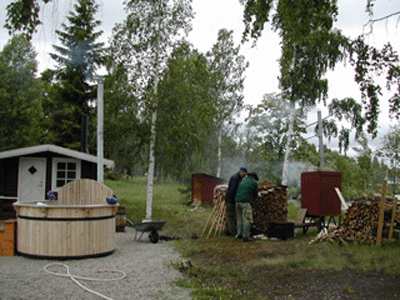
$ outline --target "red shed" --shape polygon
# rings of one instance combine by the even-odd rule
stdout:
[[[224,183],[224,180],[210,175],[204,174],[192,174],[192,201],[196,202],[200,200],[202,204],[203,203],[213,205],[213,199],[214,187]]]
[[[335,190],[337,187],[341,192],[341,172],[336,172],[318,171],[316,172],[307,172],[301,174],[301,208],[308,208],[308,215],[313,216],[337,216],[341,215],[341,202]]]

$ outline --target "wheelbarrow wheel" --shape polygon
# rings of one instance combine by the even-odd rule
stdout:
[[[159,235],[157,231],[155,230],[151,231],[151,232],[149,236],[151,243],[158,243],[159,239]]]

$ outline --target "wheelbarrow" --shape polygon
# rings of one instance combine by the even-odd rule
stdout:
[[[147,221],[149,222],[144,222],[136,224],[133,224],[133,225],[135,229],[135,241],[140,240],[144,233],[146,232],[150,232],[149,237],[149,238],[152,243],[156,243],[158,242],[160,237],[159,236],[158,231],[162,230],[163,226],[165,225],[166,221]],[[137,238],[137,234],[138,232],[142,232],[141,233],[138,239]]]

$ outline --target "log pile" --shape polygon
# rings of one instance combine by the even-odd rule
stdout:
[[[286,187],[280,186],[276,186],[268,182],[263,182],[259,184],[259,197],[252,203],[253,217],[253,223],[254,233],[267,233],[268,229],[268,223],[273,222],[286,222],[288,214],[287,203],[287,191]],[[214,204],[214,208],[202,232],[201,236],[206,238],[217,235],[224,231],[226,222],[225,217],[226,208],[224,199],[227,189],[227,185],[219,185],[214,188],[213,200]]]
[[[263,182],[259,184],[259,197],[252,203],[253,215],[253,221],[254,225],[255,233],[267,233],[268,229],[268,224],[271,222],[287,222],[288,213],[287,202],[288,197],[287,194],[287,188],[283,186],[276,186],[268,182]]]
[[[326,232],[321,234],[314,240],[311,243],[318,241],[338,241],[345,244],[348,242],[356,241],[364,243],[377,243],[377,238],[380,209],[381,195],[375,195],[369,196],[365,195],[360,197],[355,198],[353,202],[346,211],[344,220],[340,225],[340,227],[332,232]],[[384,214],[382,236],[385,240],[390,240],[393,238],[398,239],[400,230],[400,211],[398,210],[397,201],[390,197],[385,197],[384,206],[383,204]]]
[[[213,196],[213,202],[214,206],[224,201],[225,196],[227,191],[228,186],[226,185],[218,185],[214,187]]]

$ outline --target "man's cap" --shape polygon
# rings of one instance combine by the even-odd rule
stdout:
[[[240,171],[241,171],[247,174],[248,172],[248,170],[246,168],[242,167],[241,166]]]
[[[246,175],[253,177],[257,182],[259,180],[258,176],[256,172],[251,172]]]

